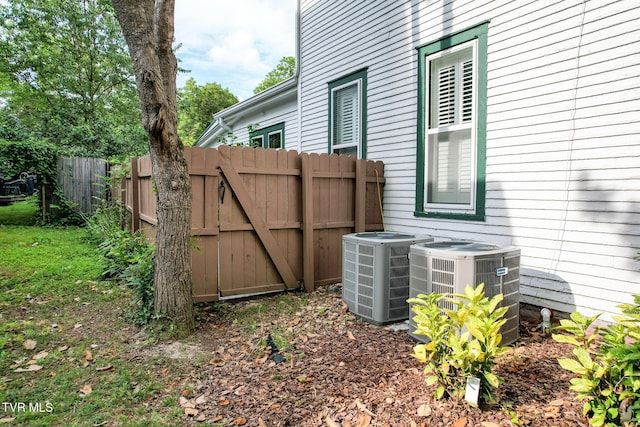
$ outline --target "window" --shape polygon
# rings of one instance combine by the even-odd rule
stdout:
[[[252,147],[275,148],[284,148],[284,123],[280,123],[278,124],[250,132],[250,144]]]
[[[486,86],[487,22],[432,42],[419,48],[419,95],[418,137],[416,215],[458,219],[484,220],[486,121]]]
[[[329,153],[348,154],[362,158],[366,158],[366,70],[365,69],[329,83]]]

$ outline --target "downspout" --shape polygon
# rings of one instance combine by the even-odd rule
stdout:
[[[301,98],[302,92],[302,85],[300,72],[301,68],[301,0],[297,0],[296,5],[295,39],[296,37],[295,46],[295,62],[294,77],[297,82],[297,118],[298,124],[297,128],[298,136],[297,151],[302,152],[302,102]]]
[[[218,120],[218,122],[221,128],[228,133],[233,133],[233,131],[224,121],[223,117],[219,117]]]

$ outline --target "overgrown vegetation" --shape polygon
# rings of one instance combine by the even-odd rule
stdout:
[[[562,367],[578,376],[572,379],[570,389],[577,393],[579,398],[586,401],[583,407],[583,414],[589,417],[590,424],[596,426],[637,426],[640,422],[640,295],[634,295],[634,304],[626,304],[618,305],[624,315],[613,317],[617,323],[600,328],[595,324],[600,315],[584,316],[577,312],[571,314],[570,319],[563,319],[555,330],[565,333],[552,335],[556,341],[572,345],[575,358],[563,358],[558,360]]]
[[[473,377],[480,380],[479,396],[485,402],[495,401],[491,389],[500,386],[502,379],[492,372],[497,357],[506,352],[508,348],[500,345],[502,340],[500,329],[506,322],[504,316],[508,307],[497,307],[504,297],[500,294],[488,299],[484,294],[484,283],[474,288],[467,286],[464,294],[445,294],[433,293],[409,299],[415,314],[413,318],[417,325],[414,333],[425,336],[430,340],[425,344],[420,344],[414,347],[413,357],[426,364],[425,371],[427,385],[437,385],[435,398],[440,399],[444,397],[464,397],[468,378]],[[441,308],[452,305],[455,309]]]
[[[73,211],[73,206],[65,198],[58,185],[57,168],[57,161],[59,157],[68,154],[65,150],[61,149],[54,145],[43,141],[11,141],[0,140],[0,179],[14,179],[24,173],[36,176],[36,191],[34,195],[36,200],[37,213],[36,217],[39,223],[46,223],[58,225],[81,225],[81,217]],[[41,190],[43,184],[46,184],[46,191],[51,192],[56,203],[50,207],[56,208],[56,214],[52,217],[42,215],[42,196]],[[51,195],[45,195],[48,204]]]
[[[133,289],[135,295],[131,304],[132,308],[127,316],[134,324],[144,325],[154,318],[154,293],[153,289],[154,261],[154,247],[146,241],[145,237],[141,232],[133,233],[121,227],[122,219],[126,212],[117,204],[105,201],[92,215],[86,218],[86,226],[93,240],[97,245],[97,252],[104,261],[104,267],[101,274],[102,278],[119,280],[129,287]]]

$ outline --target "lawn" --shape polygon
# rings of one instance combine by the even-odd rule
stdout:
[[[35,217],[38,210],[37,202],[38,203],[37,197],[31,197],[26,200],[16,202],[8,206],[0,206],[0,225],[32,225],[35,221]]]
[[[131,298],[128,290],[100,278],[101,261],[83,228],[45,228],[2,225],[0,231],[0,345],[0,419],[13,421],[12,425],[98,425],[102,423],[136,425],[178,424],[181,412],[174,403],[178,392],[157,379],[175,372],[160,356],[148,363],[140,363],[131,357],[154,340],[143,335],[141,340],[129,341],[136,330],[124,320]]]

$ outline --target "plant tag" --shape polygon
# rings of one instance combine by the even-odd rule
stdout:
[[[470,376],[467,379],[466,383],[465,400],[472,405],[477,406],[478,402],[480,385],[480,379],[476,377]]]

